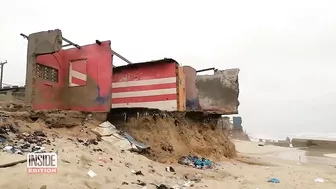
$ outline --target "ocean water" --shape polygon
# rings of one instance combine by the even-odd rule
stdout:
[[[281,140],[285,140],[287,136],[292,139],[293,138],[311,139],[330,140],[336,140],[336,133],[290,133],[276,134],[272,134],[254,133],[248,133],[249,136],[252,141],[257,141],[260,139],[264,139]]]

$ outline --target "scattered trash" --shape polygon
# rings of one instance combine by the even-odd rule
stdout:
[[[4,135],[0,135],[0,143],[4,143],[7,142],[7,137],[3,136]]]
[[[21,149],[11,146],[5,146],[3,149],[3,151],[6,151],[8,153],[19,154],[23,155],[23,153]]]
[[[319,183],[324,183],[324,179],[320,178],[316,178],[315,180],[314,178],[314,182]]]
[[[99,161],[103,163],[107,163],[107,160],[101,157],[99,157],[98,160]]]
[[[135,175],[139,175],[144,176],[144,175],[141,171],[137,171],[136,170]]]
[[[9,167],[14,166],[21,163],[26,163],[27,161],[26,157],[25,159],[13,162],[9,163],[3,164],[0,165],[0,168],[5,168]]]
[[[85,119],[85,121],[91,120],[92,118],[92,114],[88,114]]]
[[[178,162],[183,165],[187,165],[192,166],[196,168],[204,169],[213,168],[214,164],[213,162],[209,160],[204,158],[200,158],[196,156],[192,156],[188,155],[190,156],[184,156],[180,158]]]
[[[91,170],[90,169],[87,173],[87,175],[91,177],[92,178],[96,176],[97,176],[97,174]]]
[[[138,182],[132,182],[132,184],[136,184],[142,186],[146,186],[146,183],[142,181],[138,180],[136,181]]]
[[[45,147],[39,146],[33,146],[31,151],[35,153],[44,153],[45,151]]]
[[[132,136],[125,132],[122,133],[121,131],[117,130],[115,126],[109,122],[107,121],[106,121],[102,123],[97,127],[90,130],[98,136],[102,137],[101,139],[109,142],[121,148],[125,148],[126,151],[127,149],[132,152],[136,152],[140,153],[149,148],[149,146],[135,140]]]
[[[201,181],[202,177],[197,175],[186,173],[188,174],[184,174],[183,177],[185,180],[189,180],[197,183]]]
[[[11,153],[13,148],[12,146],[5,146],[3,149],[3,151],[5,151],[9,153]]]
[[[156,189],[169,189],[172,187],[169,187],[163,184],[158,185],[160,186],[155,185],[156,187]]]
[[[150,147],[142,143],[135,140],[132,136],[125,132],[123,133],[125,137],[130,143],[135,145],[136,147],[142,149],[140,150],[144,150]]]
[[[102,137],[105,136],[109,136],[117,134],[117,130],[116,127],[109,122],[107,121],[106,121],[102,123],[97,127],[90,130],[97,135]]]
[[[268,182],[275,183],[280,183],[280,180],[276,178],[270,178],[272,179],[268,180]]]
[[[188,181],[184,183],[183,186],[184,187],[190,187],[191,186],[190,181]]]
[[[170,166],[168,166],[168,168],[167,166],[165,170],[168,172],[175,172],[174,168]]]
[[[87,140],[81,144],[85,145],[83,146],[88,146],[92,144],[97,145],[98,145],[98,141],[97,143],[96,139],[91,139]]]
[[[140,171],[131,170],[132,173],[136,175],[139,175],[144,176],[144,174]]]
[[[100,127],[105,128],[114,128],[115,130],[116,127],[108,121],[106,121],[102,123],[98,126]]]
[[[32,134],[35,136],[46,137],[46,134],[41,131],[36,131]]]
[[[70,164],[70,161],[63,159],[61,159],[62,162]]]

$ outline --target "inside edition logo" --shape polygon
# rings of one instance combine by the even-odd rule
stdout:
[[[57,154],[55,153],[29,153],[27,156],[27,173],[30,174],[53,174],[57,173]]]

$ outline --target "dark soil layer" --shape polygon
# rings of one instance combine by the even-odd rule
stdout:
[[[173,113],[163,115],[164,113],[159,116],[153,115],[132,117],[123,123],[119,122],[116,126],[121,129],[127,132],[137,140],[150,146],[149,152],[145,156],[152,160],[164,163],[176,163],[181,156],[192,155],[196,155],[211,159],[212,160],[217,161],[228,158],[232,158],[236,156],[236,150],[234,144],[230,141],[225,132],[209,122],[205,123],[197,119],[191,119],[184,116],[176,115]]]

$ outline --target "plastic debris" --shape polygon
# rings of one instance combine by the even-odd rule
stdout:
[[[134,184],[142,186],[146,186],[146,183],[140,180],[137,180],[137,182],[132,182],[132,184]]]
[[[273,183],[280,183],[280,180],[276,178],[272,178],[268,180],[268,182]]]
[[[12,146],[6,146],[2,149],[5,151],[9,153],[11,153],[13,148]]]
[[[7,142],[7,138],[5,136],[1,135],[0,136],[0,143],[4,143]]]
[[[87,173],[88,176],[92,178],[96,176],[97,176],[97,174],[91,170],[90,169]]]
[[[3,151],[6,151],[8,153],[17,154],[21,154],[22,156],[23,153],[21,149],[11,146],[5,146],[3,149]]]
[[[184,187],[190,187],[191,186],[191,182],[189,181],[188,181],[184,183],[183,186]]]
[[[132,173],[136,175],[139,175],[144,176],[144,174],[140,171],[131,170]]]
[[[320,178],[316,178],[315,180],[314,178],[314,182],[319,183],[324,183],[324,179]]]
[[[41,153],[45,152],[45,147],[40,146],[36,146],[32,148],[32,152],[37,153]]]
[[[160,184],[160,185],[155,187],[158,189],[170,189],[171,187],[166,186],[168,185]]]
[[[125,132],[124,131],[124,135],[127,140],[132,144],[133,144],[138,148],[142,149],[143,150],[148,148],[150,147],[142,143],[135,140],[132,136]]]
[[[204,158],[200,158],[196,156],[184,156],[179,159],[179,163],[183,165],[187,165],[192,166],[196,168],[202,169],[213,168],[214,164],[213,162],[209,160]]]
[[[104,122],[99,125],[99,127],[107,128],[111,128],[115,129],[115,126],[109,122],[107,121]]]
[[[98,161],[103,163],[107,163],[107,160],[105,158],[101,157],[100,158],[99,156]]]
[[[165,170],[168,172],[175,172],[174,168],[170,166],[168,166],[168,168],[167,166]]]

